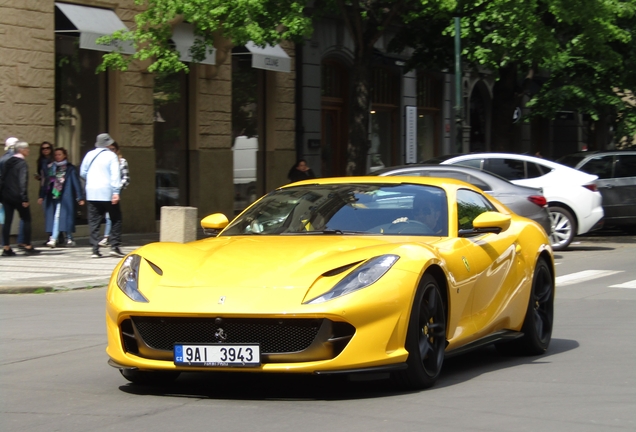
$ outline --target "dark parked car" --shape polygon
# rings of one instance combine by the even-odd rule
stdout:
[[[402,166],[384,168],[372,173],[373,175],[386,176],[418,176],[451,178],[464,181],[477,187],[497,199],[514,212],[520,215],[536,221],[545,229],[548,235],[552,232],[551,221],[546,200],[541,189],[524,186],[516,185],[505,179],[494,174],[470,167],[449,165],[450,166],[440,165],[415,164]]]
[[[602,204],[604,211],[605,226],[618,227],[631,234],[636,234],[636,151],[605,151],[599,152],[595,151],[574,153],[560,158],[557,162],[597,176],[596,184],[602,196]]]

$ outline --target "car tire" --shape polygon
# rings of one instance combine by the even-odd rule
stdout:
[[[406,338],[405,347],[409,353],[407,360],[407,369],[399,371],[394,373],[394,380],[400,387],[410,389],[422,389],[430,387],[435,383],[440,373],[443,363],[446,344],[446,307],[438,284],[435,278],[429,274],[425,274],[415,295]]]
[[[510,342],[498,344],[497,349],[504,354],[537,355],[544,354],[550,344],[554,315],[554,303],[555,285],[553,275],[548,265],[544,259],[539,259],[535,268],[530,296],[524,322],[521,330],[523,337]]]
[[[636,235],[636,225],[630,225],[628,226],[622,226],[621,229],[626,233],[629,235]]]
[[[135,369],[121,369],[120,372],[124,378],[133,383],[141,385],[166,385],[170,384],[176,380],[180,374],[180,372],[172,371],[142,371]]]
[[[550,240],[553,250],[558,251],[565,250],[573,240],[577,232],[576,220],[570,211],[560,206],[550,206],[548,210],[550,215],[551,223],[553,229],[550,235]]]

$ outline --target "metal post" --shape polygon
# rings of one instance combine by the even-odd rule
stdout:
[[[455,79],[456,101],[456,105],[455,109],[456,113],[456,129],[457,153],[463,153],[463,133],[462,98],[462,92],[461,77],[462,73],[461,68],[461,29],[460,16],[454,17],[455,27]],[[458,9],[458,16],[459,14],[459,7]]]

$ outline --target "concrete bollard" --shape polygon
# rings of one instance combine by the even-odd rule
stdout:
[[[172,242],[185,243],[197,240],[197,230],[198,224],[197,211],[197,207],[169,206],[161,206],[160,233],[160,242]]]

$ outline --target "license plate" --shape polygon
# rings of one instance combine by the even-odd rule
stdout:
[[[197,366],[220,367],[254,367],[260,365],[260,346],[251,344],[222,344],[198,345],[174,344],[174,364],[180,366]]]

